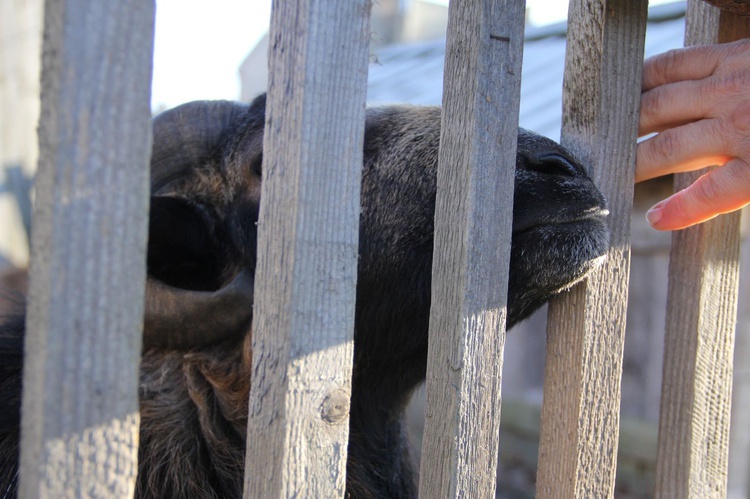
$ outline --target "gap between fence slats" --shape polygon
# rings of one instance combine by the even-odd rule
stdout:
[[[669,288],[657,466],[656,498],[720,498],[726,496],[733,354],[739,272],[739,229],[740,213],[736,212],[673,234],[669,274],[670,284]],[[703,2],[690,0],[686,17],[686,45],[726,42],[750,36],[750,19],[722,11]],[[675,176],[675,190],[684,189],[700,176],[700,171]]]
[[[503,1],[451,2],[446,53],[442,126],[438,173],[427,386],[426,426],[423,441],[420,493],[422,497],[494,497],[500,413],[500,383],[505,330],[508,269],[510,249],[512,203],[519,103],[525,0]]]
[[[39,114],[39,92],[42,19],[42,0],[0,0],[0,32],[2,36],[0,43],[0,121],[0,274],[7,263],[21,269],[28,266],[29,250],[28,230],[31,213],[30,186],[38,158],[36,130]]]
[[[248,426],[244,497],[343,497],[348,436],[357,257],[360,187],[363,147],[365,94],[368,58],[370,2],[366,0],[310,1],[274,2],[269,43],[270,78],[264,143],[263,180],[258,234],[258,257],[253,328],[253,370]]]
[[[144,296],[150,144],[150,92],[155,8],[152,0],[105,2],[48,0],[45,5],[41,114],[39,131],[40,159],[36,185],[36,200],[24,370],[20,498],[96,497],[128,497],[134,492],[138,438],[138,376]]]
[[[584,282],[552,301],[549,314],[544,396],[537,481],[537,498],[576,497],[609,497],[613,495],[617,453],[622,356],[627,300],[629,263],[629,226],[632,203],[638,113],[647,11],[647,1],[617,0],[580,1],[572,0],[569,9],[564,98],[562,144],[577,154],[591,169],[592,177],[609,201],[612,232],[611,246],[606,263]]]

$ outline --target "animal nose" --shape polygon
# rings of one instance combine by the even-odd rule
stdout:
[[[530,164],[530,168],[541,173],[566,176],[571,177],[578,176],[584,174],[583,169],[573,160],[558,153],[545,153],[533,158]]]

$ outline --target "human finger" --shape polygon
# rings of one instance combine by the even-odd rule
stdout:
[[[642,91],[647,91],[659,86],[686,80],[699,80],[712,75],[724,57],[724,45],[703,45],[674,49],[649,58],[644,63],[643,74]]]
[[[697,179],[693,184],[658,203],[647,212],[646,218],[655,229],[662,230],[673,230],[685,228],[708,220],[718,215],[735,211],[750,204],[750,165],[742,160],[738,159],[733,159],[723,166],[714,169]]]
[[[637,146],[635,181],[638,182],[670,173],[676,173],[696,170],[711,165],[723,165],[730,159],[733,147],[728,142],[728,135],[721,130],[721,122],[717,119],[704,119],[699,121],[668,129],[648,139],[640,142]]]
[[[662,131],[666,129],[685,124],[708,116],[711,110],[710,95],[703,91],[705,86],[703,81],[690,80],[658,86],[645,92],[641,95],[641,106],[639,120],[639,136]]]

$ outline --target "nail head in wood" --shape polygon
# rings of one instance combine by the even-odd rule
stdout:
[[[350,394],[345,390],[341,389],[337,389],[327,395],[322,404],[321,409],[321,416],[323,420],[330,424],[340,424],[346,421],[349,413],[350,401]]]

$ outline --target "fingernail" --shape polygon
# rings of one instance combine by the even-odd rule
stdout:
[[[663,214],[662,209],[664,202],[658,203],[648,210],[646,214],[646,218],[650,225],[653,226],[659,222],[662,218]]]

